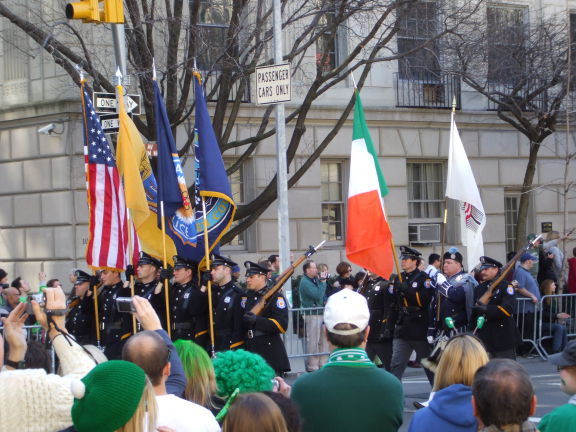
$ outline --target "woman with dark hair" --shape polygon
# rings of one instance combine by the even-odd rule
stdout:
[[[552,344],[552,349],[553,353],[557,353],[563,350],[567,343],[567,330],[565,325],[558,322],[560,320],[565,320],[570,318],[569,314],[560,311],[558,307],[557,298],[547,297],[542,302],[542,336],[552,336],[553,341]],[[556,281],[549,279],[545,279],[540,286],[542,296],[550,296],[556,294]]]
[[[344,288],[356,290],[358,286],[352,273],[352,268],[350,263],[345,261],[341,261],[336,267],[336,271],[338,275],[335,280],[331,284],[331,288],[330,292],[326,291],[326,297],[328,297]]]
[[[232,404],[229,411],[224,420],[222,432],[288,432],[287,426],[281,411],[277,404],[269,397],[261,393],[246,393],[239,396]]]

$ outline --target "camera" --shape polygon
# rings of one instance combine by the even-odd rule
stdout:
[[[9,288],[9,284],[5,283],[3,283],[2,285],[1,283],[1,288],[4,289],[5,289]]]
[[[117,297],[116,300],[117,311],[123,313],[135,313],[136,311],[131,297]]]
[[[32,302],[33,300],[37,302],[41,308],[45,308],[46,301],[45,298],[45,294],[43,293],[39,293],[35,294],[32,294],[28,295],[27,299],[26,312],[27,313],[32,315],[34,313],[32,307]]]

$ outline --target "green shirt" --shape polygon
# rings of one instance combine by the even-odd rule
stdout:
[[[291,397],[299,407],[304,424],[303,432],[320,432],[324,431],[337,432],[359,431],[366,432],[395,432],[401,426],[403,415],[403,388],[399,380],[384,370],[376,367],[368,358],[365,351],[359,348],[336,349],[331,355],[327,364],[320,370],[301,376],[293,386]]]
[[[538,430],[541,432],[572,432],[576,431],[576,405],[569,403],[557,408],[543,417],[538,426]]]

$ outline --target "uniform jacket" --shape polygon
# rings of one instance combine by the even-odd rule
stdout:
[[[397,278],[394,284],[395,306],[398,318],[396,322],[395,337],[413,341],[426,340],[428,327],[428,309],[434,293],[432,279],[424,272],[417,269],[409,273],[402,272],[403,283]]]
[[[94,305],[94,298],[86,294],[83,298],[77,297],[71,298],[68,303],[68,311],[66,317],[66,328],[70,334],[74,335],[79,344],[83,345],[88,344],[92,344],[96,341],[95,328]]]
[[[253,328],[251,328],[245,323],[243,323],[245,334],[246,349],[261,355],[275,371],[279,374],[290,370],[290,365],[284,344],[281,334],[285,333],[288,323],[288,309],[286,300],[280,291],[269,299],[268,305],[258,317]],[[252,308],[266,292],[267,287],[257,292],[248,290],[241,298],[240,306],[243,313],[249,312]]]
[[[213,294],[214,314],[215,346],[215,351],[223,351],[241,347],[244,343],[244,335],[242,319],[244,313],[239,306],[245,291],[237,286],[231,281],[222,287],[213,286],[212,290]]]
[[[389,282],[381,277],[378,278],[369,280],[366,285],[366,288],[359,292],[366,297],[370,314],[369,324],[370,328],[370,332],[368,338],[369,341],[379,341],[383,339],[393,338],[393,324],[390,320],[394,298],[393,290],[389,288]]]
[[[206,347],[208,339],[208,299],[206,290],[203,292],[196,284],[191,281],[185,284],[175,283],[170,289],[170,320],[172,328],[172,340],[182,339],[194,341],[202,346]]]
[[[100,333],[101,341],[104,346],[120,342],[125,340],[133,333],[132,322],[132,315],[128,313],[122,313],[117,311],[116,300],[117,297],[130,297],[131,293],[130,289],[124,286],[124,282],[120,282],[111,286],[103,286],[98,296],[98,303],[100,319]]]
[[[516,301],[515,298],[515,291],[512,285],[503,280],[493,291],[486,308],[486,321],[483,327],[478,331],[478,335],[485,345],[488,352],[495,352],[508,350],[516,347],[518,338],[518,331],[513,316]],[[487,288],[493,281],[492,280],[483,282],[475,288],[475,293],[474,297],[476,302],[486,292]],[[475,328],[476,324],[476,319],[481,314],[475,310],[470,325],[471,329]]]
[[[148,300],[158,315],[163,328],[166,329],[166,314],[165,301],[164,282],[157,279],[148,283],[136,282],[134,286],[135,295],[145,298]]]

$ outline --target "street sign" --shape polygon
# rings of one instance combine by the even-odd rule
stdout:
[[[93,105],[95,108],[97,113],[115,113],[117,109],[117,101],[115,93],[93,92]],[[141,95],[131,95],[129,94],[124,96],[127,114],[140,115],[141,113]]]
[[[100,114],[100,119],[102,130],[106,133],[117,133],[119,129],[119,118],[118,114]]]
[[[276,64],[278,65],[265,66],[256,68],[256,82],[257,104],[270,104],[291,101],[291,73],[289,64]]]

